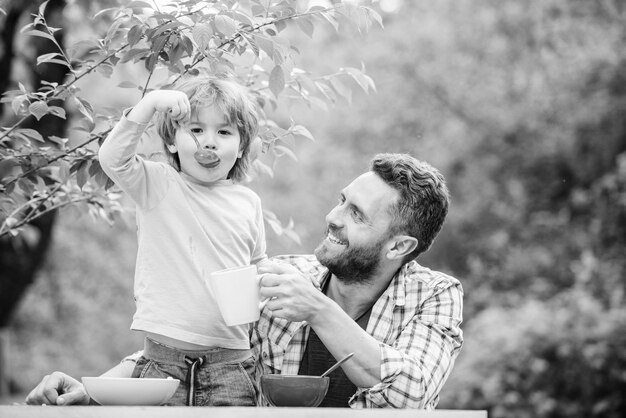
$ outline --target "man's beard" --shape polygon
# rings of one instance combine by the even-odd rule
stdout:
[[[327,253],[326,242],[322,242],[316,249],[314,253],[320,263],[324,266],[343,283],[350,284],[354,284],[367,283],[375,275],[381,260],[381,250],[386,239],[382,239],[377,242],[367,247],[353,247],[349,246],[342,252],[334,257]]]

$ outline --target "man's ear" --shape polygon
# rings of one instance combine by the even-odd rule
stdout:
[[[405,235],[397,235],[390,240],[388,245],[387,258],[391,260],[396,259],[401,259],[408,255],[416,249],[418,245],[418,240],[417,238]]]

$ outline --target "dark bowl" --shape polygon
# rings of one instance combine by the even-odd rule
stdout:
[[[329,384],[329,378],[327,377],[300,375],[263,375],[261,378],[261,390],[264,396],[272,406],[313,407],[318,406],[324,398],[328,390]]]

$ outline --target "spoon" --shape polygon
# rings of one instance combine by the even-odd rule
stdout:
[[[188,134],[192,137],[195,142],[198,150],[194,153],[194,157],[199,164],[203,166],[208,168],[212,168],[218,165],[220,161],[220,159],[215,152],[202,148],[195,134],[188,127],[183,127]]]
[[[351,358],[354,354],[353,351],[352,353],[350,353],[340,360],[335,364],[327,370],[320,376],[323,377],[324,377],[328,375],[346,361]]]

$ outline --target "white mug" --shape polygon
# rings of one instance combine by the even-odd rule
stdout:
[[[218,271],[211,273],[207,281],[207,283],[213,291],[220,311],[225,322],[229,326],[245,324],[257,321],[260,316],[260,305],[261,297],[260,293],[259,280],[257,276],[257,269],[255,265],[247,265],[249,266],[236,267]]]

